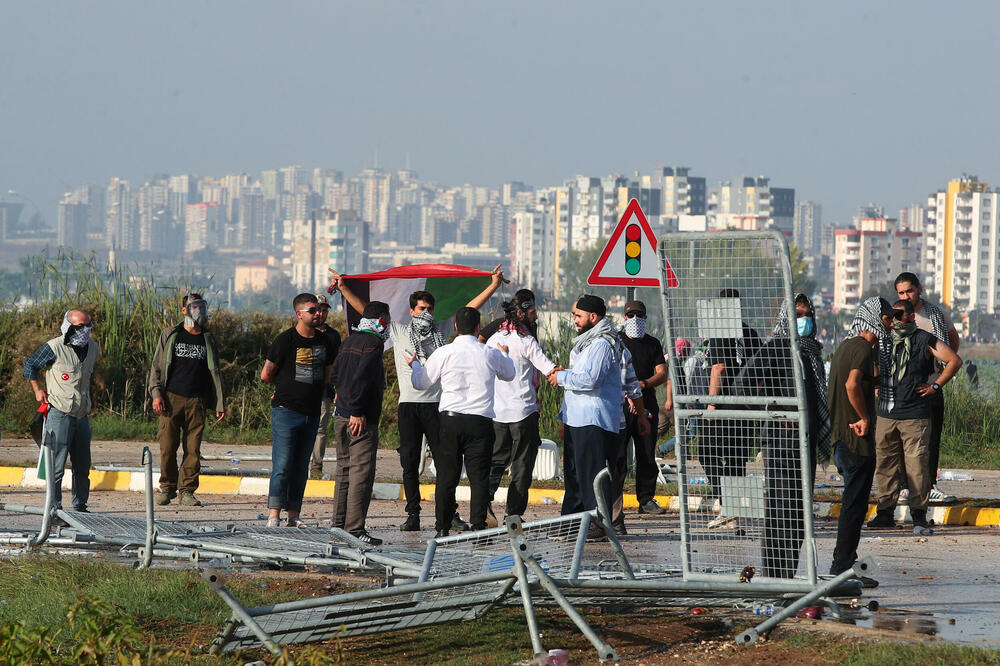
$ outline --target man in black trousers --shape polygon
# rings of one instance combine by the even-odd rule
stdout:
[[[857,559],[856,551],[867,512],[875,470],[875,399],[877,356],[875,349],[879,339],[891,328],[892,307],[884,298],[872,297],[862,303],[856,311],[849,338],[838,347],[831,361],[828,389],[828,397],[831,420],[831,438],[834,443],[834,461],[844,481],[841,510],[838,522],[837,539],[830,574],[837,575],[851,568]],[[862,578],[865,587],[875,587],[878,583],[871,579]]]

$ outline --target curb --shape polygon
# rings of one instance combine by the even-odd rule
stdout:
[[[1000,526],[1000,507],[930,506],[926,517],[937,525],[988,527]],[[201,475],[198,491],[207,494],[258,496],[267,496],[269,483],[268,478]],[[145,488],[144,472],[90,470],[91,490],[107,490],[143,492]],[[0,486],[42,489],[46,483],[38,478],[36,468],[0,466]],[[528,500],[529,504],[562,504],[564,490],[555,488],[530,488]],[[373,490],[373,500],[405,500],[401,483],[375,482]],[[333,498],[335,483],[331,480],[311,480],[307,481],[304,497],[309,498]],[[835,520],[840,516],[841,502],[814,502],[814,517]],[[678,511],[680,507],[679,498],[673,495],[658,495],[654,497],[660,505],[670,510]],[[422,501],[434,501],[435,486],[431,484],[420,484],[420,492]],[[470,486],[457,486],[456,501],[469,501],[471,496]],[[699,511],[705,499],[700,496],[688,497],[688,510]],[[909,509],[905,506],[896,506],[895,519],[901,522],[909,521]],[[637,508],[639,504],[635,494],[625,494],[622,501],[625,508]],[[507,488],[500,487],[496,492],[495,501],[506,502]],[[64,475],[62,490],[70,490],[72,481],[70,475]],[[867,519],[874,517],[876,509],[874,504],[870,504]]]

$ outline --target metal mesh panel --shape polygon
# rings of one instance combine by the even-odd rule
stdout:
[[[141,543],[145,540],[147,525],[145,519],[130,518],[97,513],[59,510],[58,514],[80,533],[86,533],[102,539],[123,538],[135,539],[137,543]],[[184,536],[192,531],[191,526],[187,524],[156,520],[155,523],[158,534],[166,536]]]
[[[446,622],[470,620],[482,615],[494,604],[504,591],[500,584],[493,584],[491,591],[476,595],[470,594],[446,600],[416,602],[410,594],[389,596],[359,603],[333,604],[316,608],[267,614],[256,618],[259,625],[279,644],[303,643],[327,640],[336,636],[352,636],[404,629]],[[240,624],[228,639],[217,638],[216,642],[223,652],[242,648],[259,647],[260,641],[248,627]]]
[[[703,234],[675,234],[661,240],[659,250],[664,268],[668,261],[677,279],[677,286],[662,289],[667,338],[665,348],[673,350],[678,339],[687,340],[688,353],[671,355],[669,368],[674,394],[682,520],[682,558],[685,577],[735,581],[749,565],[762,577],[786,579],[802,573],[815,583],[811,517],[811,462],[806,434],[807,412],[786,245],[778,233],[723,232]]]

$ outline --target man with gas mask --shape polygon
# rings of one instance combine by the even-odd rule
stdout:
[[[162,330],[154,352],[148,378],[148,389],[154,411],[159,415],[158,434],[161,455],[159,489],[154,497],[157,505],[166,505],[180,493],[180,505],[201,506],[201,502],[194,494],[198,487],[200,468],[200,446],[205,425],[206,406],[214,408],[217,423],[224,418],[226,413],[224,392],[215,340],[206,329],[208,321],[208,304],[198,292],[184,295],[182,302],[183,323]],[[177,452],[183,440],[183,453],[180,468],[177,463]]]
[[[89,413],[91,406],[90,385],[95,365],[100,355],[100,347],[91,337],[93,326],[90,316],[81,310],[73,309],[66,312],[60,328],[61,335],[47,341],[25,360],[23,376],[28,379],[39,403],[48,404],[44,438],[52,453],[54,470],[52,482],[56,490],[55,507],[62,509],[61,486],[68,455],[72,465],[72,501],[74,510],[86,513],[90,487],[89,474],[91,462],[91,431],[89,421]],[[38,378],[41,371],[46,371],[45,389],[40,385]]]

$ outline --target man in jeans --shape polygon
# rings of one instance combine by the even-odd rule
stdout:
[[[383,363],[383,352],[391,317],[388,305],[375,301],[368,304],[356,329],[343,344],[333,366],[331,377],[333,383],[340,387],[337,398],[334,421],[337,444],[337,459],[333,526],[344,529],[366,544],[377,546],[383,542],[366,531],[365,522],[371,498],[375,474],[379,422],[385,386],[385,373]]]
[[[198,487],[200,468],[200,448],[205,422],[205,403],[212,406],[218,423],[226,414],[223,387],[215,341],[205,328],[208,320],[208,304],[198,292],[184,295],[182,302],[183,323],[162,330],[154,352],[148,378],[148,387],[153,409],[159,415],[158,434],[161,455],[159,488],[154,499],[158,505],[167,505],[180,492],[180,505],[201,506],[201,502],[194,494]],[[182,440],[184,444],[180,471],[177,464],[177,452]]]
[[[25,361],[23,374],[29,381],[38,402],[49,406],[45,423],[44,441],[52,453],[53,475],[51,482],[56,490],[55,507],[62,509],[61,486],[68,455],[72,463],[72,502],[75,511],[86,512],[90,486],[89,476],[91,461],[90,449],[91,437],[89,414],[91,406],[90,385],[95,365],[100,355],[100,346],[90,337],[93,326],[90,316],[81,310],[73,309],[66,312],[60,328],[61,335],[48,341],[40,347]],[[40,385],[38,378],[41,371],[46,371],[46,389]],[[67,526],[60,518],[56,524]]]
[[[296,318],[296,325],[278,335],[269,348],[261,375],[262,381],[275,385],[272,400],[272,468],[268,497],[268,528],[280,525],[280,510],[287,510],[287,526],[299,526],[301,507],[308,474],[308,467],[319,423],[322,397],[329,381],[334,348],[328,337],[316,331],[322,317],[315,295],[303,292],[292,300]]]
[[[310,464],[310,478],[320,479],[323,475],[323,461],[327,447],[328,427],[331,411],[332,400],[336,392],[335,383],[330,383],[326,388],[321,404],[320,420]],[[317,295],[316,297],[321,317],[320,324],[317,328],[318,332],[329,337],[335,349],[331,362],[335,362],[342,341],[339,333],[326,323],[331,308],[325,295]]]
[[[831,438],[834,443],[834,462],[844,481],[841,509],[838,521],[837,538],[829,574],[836,576],[852,567],[857,559],[857,548],[868,506],[875,469],[875,390],[877,379],[877,355],[874,348],[892,325],[893,310],[886,299],[874,297],[862,303],[855,312],[849,338],[840,344],[831,361],[828,388],[828,401],[831,418]],[[869,588],[878,585],[873,579],[861,579]]]
[[[909,492],[909,507],[915,534],[928,530],[926,513],[932,481],[929,470],[929,445],[931,434],[930,405],[933,398],[961,367],[962,361],[949,346],[930,333],[917,327],[912,302],[902,299],[894,304],[894,318],[890,334],[880,342],[878,419],[876,427],[876,475],[879,491],[876,516],[868,525],[873,528],[895,526],[893,515],[902,485],[900,480],[904,475]],[[935,381],[928,380],[934,369],[934,358],[946,365]]]

